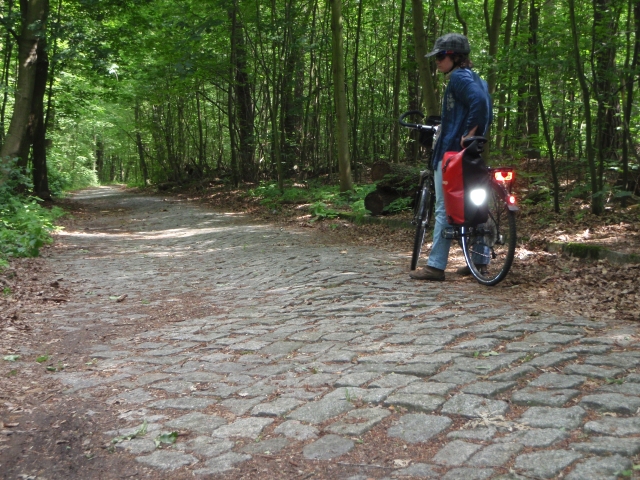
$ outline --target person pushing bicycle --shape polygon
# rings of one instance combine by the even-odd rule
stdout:
[[[469,55],[471,50],[467,36],[455,33],[449,33],[438,38],[432,51],[425,56],[435,58],[437,70],[444,74],[448,82],[444,94],[442,104],[441,123],[432,158],[432,167],[434,174],[436,199],[435,208],[435,223],[431,250],[426,267],[411,272],[410,277],[418,280],[445,281],[445,271],[448,261],[451,239],[443,237],[443,231],[448,225],[444,203],[444,195],[442,183],[442,160],[445,152],[462,151],[463,141],[468,137],[485,135],[493,118],[491,99],[486,82],[473,71]],[[467,275],[471,273],[467,266],[458,270],[459,274]],[[478,263],[489,260],[480,259]]]

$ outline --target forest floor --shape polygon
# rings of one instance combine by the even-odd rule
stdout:
[[[159,247],[148,253],[144,233],[153,227],[154,216],[192,212],[183,205],[209,205],[203,211],[222,212],[225,219],[239,217],[239,225],[274,225],[288,240],[274,244],[276,251],[292,240],[303,253],[306,245],[332,251],[344,269],[352,258],[365,262],[376,259],[381,278],[376,279],[372,263],[363,280],[388,281],[446,305],[449,296],[466,300],[453,302],[454,308],[464,309],[469,298],[476,299],[495,312],[517,311],[532,323],[550,318],[588,318],[595,326],[608,324],[623,346],[635,339],[628,321],[640,320],[640,264],[584,260],[546,251],[549,242],[575,242],[597,244],[619,252],[640,254],[640,229],[637,206],[595,217],[576,207],[556,216],[533,209],[524,209],[518,219],[519,234],[527,238],[519,244],[518,257],[507,279],[491,289],[454,273],[463,262],[458,248],[454,248],[445,284],[432,285],[407,279],[413,231],[380,225],[357,225],[338,219],[313,222],[303,206],[291,206],[275,215],[239,191],[220,189],[203,193],[179,192],[159,198],[147,192],[127,191],[128,204],[95,197],[96,203],[76,198],[61,202],[72,215],[61,221],[71,236],[59,236],[52,246],[46,247],[41,258],[16,260],[0,276],[3,290],[0,309],[0,478],[163,478],[130,458],[106,453],[115,451],[104,436],[121,424],[133,425],[137,411],[126,402],[151,402],[144,391],[139,399],[126,395],[144,389],[159,397],[142,382],[144,370],[134,373],[135,383],[127,380],[131,373],[116,374],[120,355],[143,346],[144,332],[220,312],[219,307],[193,289],[209,288],[213,294],[226,285],[187,288],[187,282],[202,283],[213,267],[200,265],[197,251],[183,273],[178,259],[192,248],[182,230],[169,230],[181,243],[167,241],[161,248],[172,252],[174,268],[147,266],[163,257]],[[236,471],[234,478],[276,478],[281,467],[270,455],[254,454],[257,460]],[[299,451],[287,465],[286,478],[308,478],[316,468],[333,468],[330,463],[307,465]],[[389,458],[377,460],[380,465],[407,465],[404,456],[412,454],[414,463],[426,453],[419,450],[389,446]],[[364,437],[367,442],[389,442],[384,432],[390,424],[384,422]],[[133,272],[149,268],[161,272],[160,276],[130,284]],[[115,232],[128,242],[142,242],[132,249],[117,243],[99,246]],[[342,464],[346,472],[357,471],[363,458],[350,456]],[[272,306],[273,313],[298,308],[297,292],[285,306]],[[232,267],[225,274],[243,282],[243,271]],[[153,206],[144,215],[137,210],[144,206],[147,197]],[[582,394],[602,385],[588,381]],[[261,303],[248,300],[247,315]],[[65,261],[75,273],[75,278],[64,273]],[[176,378],[172,385],[181,388],[186,381]],[[219,411],[229,421],[236,417],[227,411]],[[206,262],[232,262],[223,256]],[[77,328],[85,320],[92,320],[91,327]],[[157,381],[166,373],[147,373]],[[326,472],[315,478],[338,478]],[[293,288],[281,278],[282,290]],[[249,347],[238,358],[250,358]],[[194,221],[210,215],[199,211]],[[591,328],[584,328],[588,335],[600,334]],[[303,292],[303,306],[312,302]],[[149,236],[151,242],[163,242],[162,238]],[[523,413],[515,405],[511,415]],[[134,363],[148,357],[130,357]],[[333,287],[339,305],[339,288]],[[305,262],[297,257],[301,271]]]

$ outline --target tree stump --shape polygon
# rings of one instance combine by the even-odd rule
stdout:
[[[398,192],[388,192],[380,190],[375,190],[367,195],[364,200],[364,205],[367,210],[370,211],[372,216],[377,216],[385,214],[384,209],[390,205],[394,201],[402,197]]]
[[[365,197],[365,208],[370,211],[373,216],[386,214],[383,209],[399,198],[413,198],[419,182],[420,169],[416,167],[402,164],[394,164],[383,161],[379,161],[372,165],[371,170],[371,178],[372,182],[376,182],[376,190]]]

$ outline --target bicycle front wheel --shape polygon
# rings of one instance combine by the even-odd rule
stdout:
[[[426,231],[432,216],[433,210],[432,194],[427,181],[425,181],[422,186],[418,197],[415,217],[416,227],[412,257],[411,262],[411,270],[415,270],[419,260]]]
[[[493,185],[488,199],[489,203],[489,219],[484,224],[473,227],[465,228],[461,239],[465,260],[472,274],[480,284],[490,286],[495,285],[504,279],[510,270],[514,258],[516,245],[516,227],[515,212],[509,210],[502,194],[497,185]]]

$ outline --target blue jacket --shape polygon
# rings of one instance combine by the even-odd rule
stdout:
[[[488,132],[489,126],[493,119],[492,104],[488,89],[487,83],[483,80],[472,70],[465,68],[458,68],[452,72],[444,94],[442,106],[442,121],[438,138],[432,157],[432,166],[434,170],[442,159],[445,152],[462,150],[461,143],[461,138],[466,135],[470,129],[477,125],[478,127],[475,135],[481,136]]]

